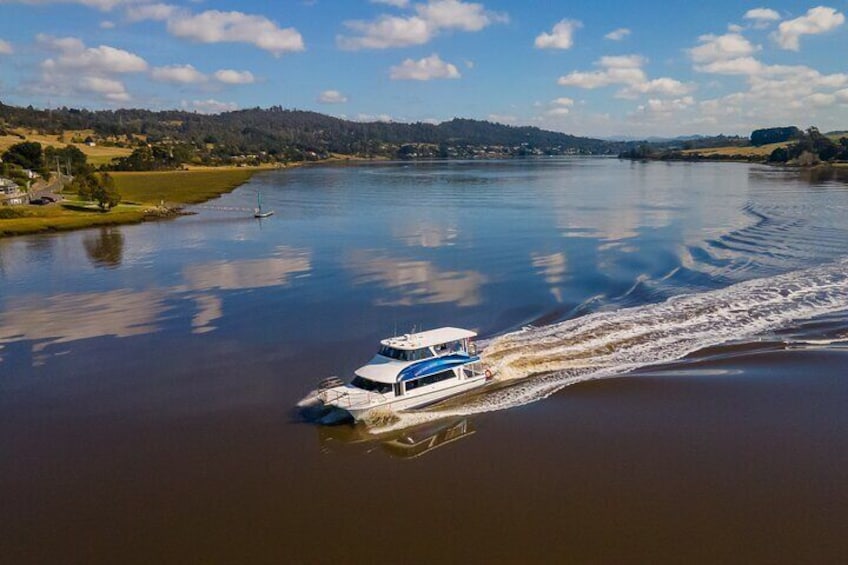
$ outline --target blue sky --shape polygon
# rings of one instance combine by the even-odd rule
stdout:
[[[0,0],[0,101],[20,105],[101,108],[137,107],[208,112],[257,106],[307,109],[355,120],[444,121],[457,116],[541,127],[581,135],[748,134],[752,128],[781,125],[818,126],[823,130],[848,129],[847,0],[822,4],[781,1],[639,2],[586,1],[338,0],[157,2],[146,0]]]

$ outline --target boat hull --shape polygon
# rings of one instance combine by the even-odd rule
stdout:
[[[360,421],[366,418],[370,412],[377,410],[384,410],[395,412],[419,409],[427,407],[476,389],[486,384],[487,380],[484,376],[452,382],[445,382],[444,386],[436,387],[432,390],[419,392],[389,399],[383,402],[373,402],[366,405],[336,406],[346,412],[356,421]]]

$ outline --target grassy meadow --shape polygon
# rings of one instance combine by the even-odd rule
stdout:
[[[81,150],[87,157],[88,163],[97,166],[110,163],[113,159],[130,155],[132,152],[132,148],[112,147],[98,145],[91,147],[83,143],[72,143],[70,139],[85,139],[88,135],[93,135],[93,131],[85,130],[65,131],[64,136],[65,141],[60,141],[60,136],[44,134],[25,130],[13,130],[13,135],[0,135],[0,154],[13,145],[23,142],[38,142],[44,147],[62,148],[71,145]]]
[[[173,216],[175,211],[158,207],[162,201],[169,207],[203,202],[231,191],[247,181],[259,169],[235,168],[200,168],[186,171],[142,172],[111,172],[117,188],[122,197],[122,203],[108,212],[103,212],[94,204],[73,200],[75,195],[65,195],[70,199],[61,203],[44,206],[21,206],[0,208],[0,237],[51,231],[70,230],[98,226],[137,223],[145,220]]]
[[[28,234],[51,231],[62,231],[99,226],[138,223],[150,216],[149,208],[129,205],[119,205],[107,213],[94,208],[86,208],[81,203],[72,201],[66,204],[57,204],[43,207],[27,206],[0,209],[0,213],[10,210],[16,212],[16,217],[3,217],[8,214],[0,214],[0,237],[7,236]]]
[[[709,148],[685,150],[681,153],[690,155],[697,154],[708,157],[711,156],[739,156],[750,157],[752,156],[765,157],[769,156],[774,150],[780,147],[785,147],[790,144],[786,142],[778,142],[780,143],[769,144],[761,146],[744,146],[746,147],[733,146]]]
[[[114,172],[109,174],[115,179],[115,184],[124,201],[157,205],[163,201],[170,204],[194,204],[206,201],[231,191],[247,181],[255,173],[257,169],[235,168],[210,168],[183,171],[129,172]]]

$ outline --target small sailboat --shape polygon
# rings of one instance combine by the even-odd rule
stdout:
[[[265,218],[270,216],[274,214],[273,210],[262,210],[261,190],[257,194],[257,206],[254,210],[254,218]]]

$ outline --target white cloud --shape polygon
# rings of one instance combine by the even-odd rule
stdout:
[[[393,80],[413,80],[426,81],[436,79],[457,79],[461,77],[460,73],[455,65],[444,61],[435,53],[428,57],[415,61],[411,59],[406,59],[399,65],[391,67],[390,72],[390,78]]]
[[[692,107],[695,102],[694,98],[690,96],[676,99],[649,99],[646,104],[638,106],[637,111],[644,112],[655,114],[667,114],[672,113]]]
[[[574,32],[582,26],[582,22],[575,20],[563,19],[553,26],[551,33],[542,33],[535,38],[534,44],[536,48],[543,49],[570,49],[573,45],[573,38]]]
[[[631,34],[631,30],[627,28],[618,28],[606,34],[604,38],[609,40],[618,41],[622,40]]]
[[[167,30],[174,35],[202,43],[239,42],[252,44],[277,56],[283,53],[301,51],[305,49],[302,37],[295,28],[282,28],[264,16],[252,15],[236,11],[225,12],[216,10],[209,10],[198,14],[190,14],[179,11],[167,19]]]
[[[9,55],[15,53],[12,44],[7,41],[0,39],[0,55]]]
[[[80,39],[71,37],[59,38],[39,34],[36,38],[39,43],[49,49],[60,52],[58,57],[45,60],[41,66],[46,70],[73,70],[94,73],[124,73],[141,72],[147,70],[148,66],[145,60],[137,55],[124,50],[105,45],[101,45],[95,48],[87,48]]]
[[[255,76],[249,71],[240,71],[229,69],[224,69],[214,72],[214,78],[218,81],[225,84],[251,84],[255,82]]]
[[[459,29],[465,31],[478,31],[497,21],[505,21],[506,17],[500,14],[496,14],[486,11],[482,4],[465,2],[458,0],[431,0],[425,4],[418,4],[415,8],[418,15],[436,29]]]
[[[804,101],[807,103],[817,107],[827,107],[831,106],[835,103],[837,99],[835,94],[821,93],[814,93],[804,98]]]
[[[848,74],[840,73],[825,75],[814,69],[805,66],[767,65],[754,61],[757,65],[751,64],[753,71],[747,78],[748,87],[746,91],[735,92],[716,99],[701,102],[699,110],[703,118],[713,120],[715,124],[735,124],[738,131],[770,123],[815,123],[821,110],[835,108],[837,104],[848,101]],[[736,60],[728,60],[725,64],[735,64]]]
[[[208,77],[191,65],[172,65],[168,66],[154,68],[151,72],[151,77],[158,82],[165,82],[177,84],[199,84],[207,81]]]
[[[716,61],[723,61],[748,56],[759,50],[759,48],[750,43],[745,37],[738,33],[731,32],[719,36],[711,34],[703,35],[698,38],[700,45],[694,47],[689,50],[689,54],[692,60],[696,63],[710,63]]]
[[[598,62],[599,66],[610,68],[639,68],[648,62],[644,57],[638,55],[623,55],[621,56],[603,56]]]
[[[770,23],[781,19],[780,14],[776,11],[772,9],[762,7],[760,8],[750,9],[743,16],[744,19],[752,20],[755,22],[754,27],[761,28],[767,27]]]
[[[91,94],[99,95],[108,102],[124,102],[131,99],[124,84],[116,75],[145,72],[148,68],[148,64],[143,58],[124,50],[105,45],[94,47],[87,47],[80,39],[73,37],[58,38],[42,34],[35,36],[39,45],[44,49],[54,52],[54,56],[46,59],[40,65],[42,72],[41,81],[34,89],[54,95],[64,96],[85,95],[89,99]]]
[[[340,47],[350,50],[367,49],[382,49],[392,47],[402,47],[427,43],[434,36],[434,31],[425,20],[418,17],[382,16],[372,23],[358,20],[345,22],[345,26],[360,35],[355,37],[339,36],[337,40]]]
[[[430,0],[426,3],[414,4],[414,13],[403,16],[383,15],[372,21],[354,20],[345,22],[345,26],[356,35],[350,36],[341,35],[337,37],[337,42],[340,47],[348,50],[371,49],[381,49],[425,44],[443,30],[457,30],[471,32],[476,32],[496,22],[504,22],[508,20],[505,15],[487,11],[482,4],[465,2],[458,0]]]
[[[376,4],[382,4],[392,6],[398,8],[404,8],[408,6],[410,0],[370,0],[371,3]]]
[[[781,22],[778,28],[772,36],[783,49],[796,51],[800,50],[800,36],[805,35],[813,35],[827,32],[843,24],[845,20],[844,15],[829,7],[819,6],[809,10],[805,15],[794,19]]]
[[[160,3],[152,4],[132,5],[127,7],[126,14],[127,19],[132,22],[147,20],[162,21],[166,21],[179,10],[176,6]]]
[[[5,3],[19,3],[41,5],[57,3],[77,4],[101,10],[102,11],[108,11],[117,6],[130,4],[141,0],[0,0],[0,4]]]
[[[756,9],[751,9],[746,12],[743,17],[746,19],[762,20],[775,21],[780,19],[780,16],[778,12],[772,9],[766,8],[754,8]]]
[[[650,79],[642,68],[648,61],[639,55],[602,56],[595,64],[603,70],[591,71],[574,71],[558,79],[558,84],[564,86],[572,86],[585,89],[594,89],[611,85],[621,85],[622,87],[615,95],[619,98],[635,98],[641,95],[650,94],[657,96],[679,97],[694,91],[694,86],[669,77]]]
[[[113,29],[117,26],[116,25],[113,21],[108,20],[104,20],[100,22],[99,27],[102,29]]]
[[[680,81],[666,77],[639,82],[629,86],[619,94],[623,97],[634,97],[639,94],[651,94],[663,96],[680,96],[688,93],[693,90],[693,86],[685,84]]]
[[[105,77],[91,76],[84,76],[79,79],[78,83],[81,91],[97,94],[102,96],[109,101],[118,102],[124,102],[131,99],[124,85],[121,81]]]
[[[338,90],[324,90],[318,97],[318,102],[324,104],[339,104],[347,102],[348,98]]]
[[[238,109],[238,104],[231,102],[224,102],[213,99],[209,99],[205,100],[194,100],[190,102],[183,102],[183,108],[191,109],[200,113],[211,114],[234,111]]]
[[[648,78],[641,68],[646,62],[643,56],[636,55],[625,55],[621,56],[603,56],[595,64],[604,68],[600,71],[591,71],[587,72],[575,71],[559,78],[558,83],[563,86],[574,86],[586,89],[593,89],[614,84],[634,85],[646,82]]]
[[[295,28],[282,28],[264,16],[234,11],[207,10],[196,14],[173,5],[158,3],[128,7],[126,14],[128,19],[133,22],[147,20],[164,21],[169,32],[174,36],[202,43],[214,43],[231,42],[252,44],[277,56],[287,52],[303,51],[305,48],[302,36]]]
[[[546,116],[557,117],[561,117],[569,115],[571,110],[574,105],[574,100],[568,97],[560,97],[553,100],[549,103],[549,107],[545,112]]]
[[[718,60],[703,65],[699,65],[695,67],[697,71],[715,74],[740,75],[751,75],[761,72],[763,65],[756,59],[752,57],[740,57],[732,59]]]

